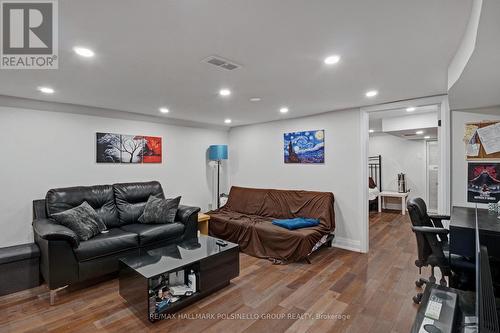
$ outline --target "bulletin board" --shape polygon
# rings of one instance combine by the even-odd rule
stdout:
[[[486,146],[491,150],[493,145],[490,143],[493,141],[500,143],[500,121],[483,121],[481,122],[470,122],[465,124],[465,130],[464,141],[466,148],[466,156],[467,160],[494,159],[500,159],[500,151],[493,150],[488,153],[481,139],[480,131],[477,130],[488,127],[490,145]]]

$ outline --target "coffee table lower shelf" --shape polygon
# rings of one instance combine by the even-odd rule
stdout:
[[[231,280],[239,275],[239,250],[237,246],[235,248],[212,255],[206,257],[196,261],[190,262],[183,267],[176,266],[172,269],[171,267],[165,266],[165,271],[160,274],[149,277],[144,276],[120,260],[119,291],[120,295],[125,299],[135,314],[142,318],[146,318],[152,322],[162,319],[169,318],[168,314],[172,314],[221,289],[229,285]],[[150,280],[155,278],[160,275],[186,268],[185,269],[189,270],[193,269],[196,273],[197,277],[197,292],[189,296],[184,296],[176,302],[172,303],[161,312],[151,311],[149,301]]]

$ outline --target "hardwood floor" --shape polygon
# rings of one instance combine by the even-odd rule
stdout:
[[[370,254],[362,254],[334,248],[322,249],[312,257],[312,264],[298,263],[286,265],[273,265],[268,261],[240,254],[241,265],[239,278],[233,280],[230,286],[181,311],[173,318],[152,324],[141,320],[129,310],[126,303],[118,294],[118,280],[114,279],[74,292],[61,292],[56,306],[49,306],[47,288],[43,286],[14,294],[0,297],[0,332],[66,332],[70,331],[87,332],[137,332],[141,331],[166,332],[329,332],[408,332],[414,319],[417,308],[410,299],[416,292],[414,282],[419,272],[414,265],[416,257],[416,244],[408,217],[395,212],[370,213]],[[214,314],[215,318],[199,318],[200,314],[207,317]],[[423,276],[427,277],[429,272],[424,272]]]

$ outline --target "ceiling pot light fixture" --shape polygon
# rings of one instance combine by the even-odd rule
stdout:
[[[83,57],[89,58],[94,57],[95,53],[90,49],[83,47],[74,47],[73,50],[75,53]]]
[[[165,107],[160,107],[159,110],[160,112],[166,114],[164,113],[169,113],[169,109]]]
[[[281,107],[279,111],[284,114],[284,113],[288,113],[289,111],[288,107]]]
[[[373,97],[378,95],[378,91],[374,90],[369,90],[371,91],[366,92],[365,96],[368,97]]]
[[[409,107],[405,109],[407,110],[405,111],[409,112],[413,112],[417,109],[414,107]]]
[[[338,63],[340,60],[340,56],[336,55],[333,55],[329,56],[324,59],[324,63],[327,65],[332,65]]]
[[[48,87],[38,87],[37,89],[41,92],[45,94],[52,94],[56,91],[52,88]]]
[[[423,130],[419,130],[415,132],[416,135],[420,135],[424,134],[424,131]]]
[[[250,98],[250,101],[253,102],[257,102],[261,101],[261,98],[259,97],[254,97]]]
[[[219,91],[219,95],[222,96],[226,97],[227,96],[231,95],[231,91],[228,89],[222,89]]]
[[[428,136],[425,136],[424,139],[430,139],[432,137]]]
[[[374,133],[374,130],[373,129],[369,129],[369,133]]]
[[[230,124],[232,121],[232,120],[228,118],[224,120],[225,125],[226,124]]]

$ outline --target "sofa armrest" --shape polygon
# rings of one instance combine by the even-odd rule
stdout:
[[[198,233],[198,213],[201,209],[198,207],[179,205],[176,216],[176,220],[184,224],[185,226],[184,239],[196,238]]]
[[[70,229],[62,225],[58,224],[52,219],[40,218],[42,219],[34,219],[33,224],[34,233],[38,235],[41,238],[49,241],[52,240],[64,240],[69,242],[73,248],[77,247],[79,244],[79,240],[77,235]]]

